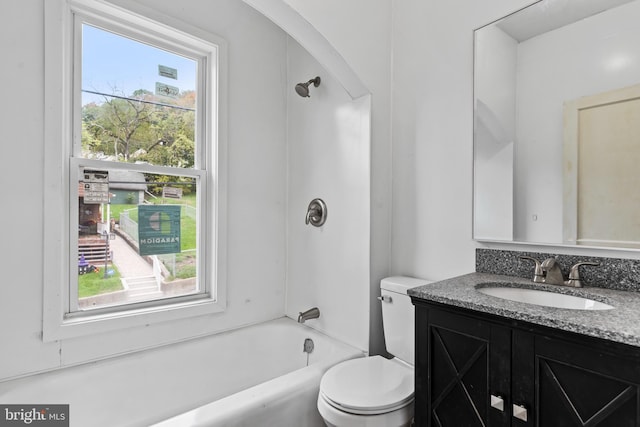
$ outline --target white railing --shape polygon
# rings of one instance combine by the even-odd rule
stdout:
[[[177,265],[176,254],[163,254],[157,256],[158,258],[164,265],[167,270],[172,276],[177,277],[179,272],[177,270],[176,263]],[[181,254],[193,253],[194,254],[196,253],[196,249],[188,249],[183,251],[182,249]]]
[[[158,255],[157,258],[163,263],[165,267],[172,276],[176,276],[176,255],[174,254],[161,254],[163,255]]]
[[[138,244],[138,223],[130,218],[128,211],[123,211],[120,215],[120,220],[119,224],[120,230],[128,235],[132,239]]]
[[[184,215],[191,218],[195,220],[196,218],[196,208],[192,207],[194,206],[186,205],[182,205],[184,209],[183,208]]]
[[[152,255],[151,257],[153,264],[152,266],[153,274],[159,290],[163,280],[162,269],[161,264],[162,266],[162,263],[158,258],[156,255]]]

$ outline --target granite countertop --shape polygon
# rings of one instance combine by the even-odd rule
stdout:
[[[410,296],[428,301],[436,302],[545,326],[595,337],[630,345],[640,347],[640,292],[623,291],[593,287],[575,288],[534,283],[529,279],[485,273],[472,273],[469,274],[413,288],[407,292]],[[516,302],[480,293],[475,289],[488,283],[494,284],[507,283],[515,287],[548,290],[559,293],[586,297],[615,306],[609,310],[580,310],[556,308]]]

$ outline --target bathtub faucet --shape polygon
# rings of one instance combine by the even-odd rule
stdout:
[[[318,308],[314,307],[304,312],[300,312],[298,318],[298,323],[303,323],[307,320],[317,318],[321,317],[320,316],[320,312]]]

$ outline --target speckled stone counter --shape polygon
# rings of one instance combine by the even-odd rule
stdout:
[[[568,276],[570,267],[578,262],[587,261],[599,263],[597,267],[585,266],[580,269],[581,278],[586,286],[598,287],[628,291],[640,291],[640,260],[603,257],[567,255],[548,253],[513,251],[477,248],[476,253],[476,272],[497,274],[527,278],[533,277],[534,265],[530,260],[522,260],[522,256],[533,257],[541,262],[547,258],[555,258],[562,271],[565,278]]]
[[[530,279],[486,273],[473,273],[417,287],[408,291],[410,296],[421,299],[473,310],[531,323],[586,335],[640,347],[640,293],[594,287],[574,288],[533,283]],[[614,306],[611,310],[581,310],[556,308],[516,302],[483,294],[477,291],[476,287],[489,283],[507,283],[512,286],[544,290],[585,297]]]

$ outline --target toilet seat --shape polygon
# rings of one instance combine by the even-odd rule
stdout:
[[[348,413],[360,415],[373,415],[391,412],[404,407],[412,403],[414,399],[414,372],[412,367],[395,359],[390,360],[380,356],[372,356],[364,358],[353,359],[334,366],[327,371],[321,380],[320,389],[320,396],[330,405],[337,409]]]

